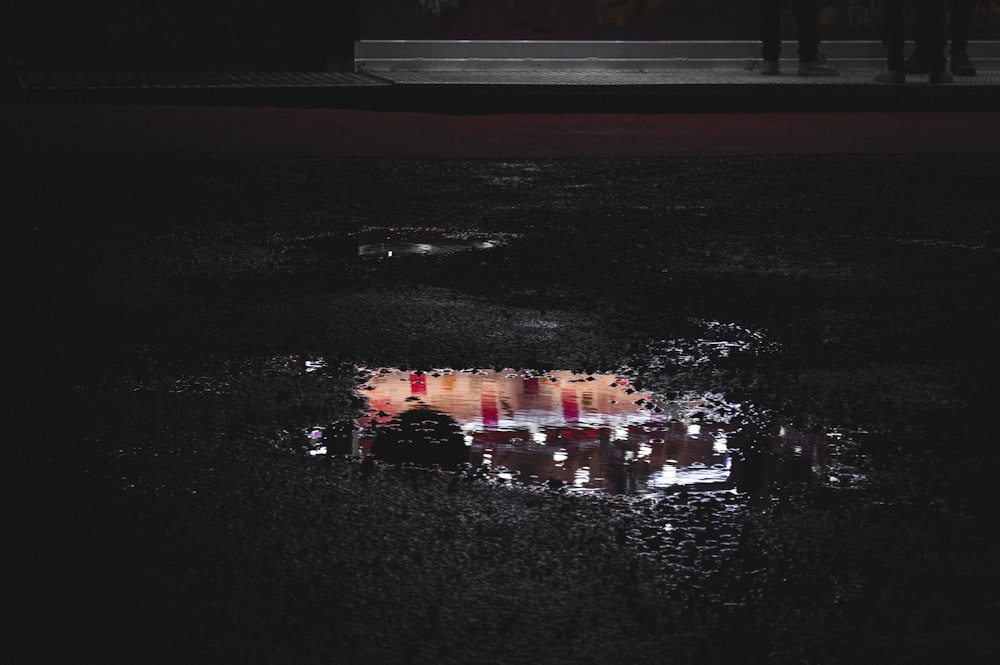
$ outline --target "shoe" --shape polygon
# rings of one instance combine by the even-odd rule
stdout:
[[[976,68],[971,62],[967,54],[963,52],[952,53],[950,68],[952,74],[959,76],[976,76]]]
[[[760,69],[762,75],[767,75],[772,76],[780,74],[780,65],[778,60],[763,60]]]
[[[904,74],[924,74],[928,73],[928,68],[923,59],[916,52],[904,61]]]
[[[875,82],[891,84],[905,84],[906,74],[903,70],[885,70],[874,77]]]
[[[798,73],[799,76],[834,76],[839,75],[839,71],[830,66],[825,56],[819,54],[816,59],[811,61],[799,60]]]
[[[954,83],[954,77],[946,71],[943,67],[939,67],[931,68],[928,73],[928,80],[930,84],[940,85],[941,84],[949,84]]]

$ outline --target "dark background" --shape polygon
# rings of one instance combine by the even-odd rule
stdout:
[[[529,39],[558,40],[753,40],[759,37],[758,2],[726,0],[639,0],[625,9],[622,5],[599,0],[466,0],[450,11],[434,11],[428,8],[434,4],[417,0],[371,0],[360,5],[360,34],[367,39],[495,39],[506,40]],[[824,0],[820,4],[824,11],[822,16],[828,35],[835,38],[872,38],[877,28],[872,0]],[[785,32],[791,35],[793,27],[790,14],[785,21]]]
[[[61,0],[13,0],[0,10],[0,40],[3,56],[41,65],[143,67],[159,66],[272,67],[319,70],[352,60],[357,21],[355,0],[207,0],[96,0],[84,3]]]
[[[86,3],[63,0],[12,0],[0,9],[0,54],[5,59],[43,65],[132,68],[165,67],[253,67],[316,70],[348,67],[352,61],[354,39],[694,40],[757,39],[757,3],[728,0],[670,0],[664,4],[643,0],[638,10],[624,18],[599,6],[598,0],[464,0],[438,12],[421,0],[185,0],[94,0]],[[825,39],[879,39],[878,0],[828,0],[821,15]],[[998,2],[988,0],[975,3],[972,39],[996,38],[1000,34]],[[786,35],[795,34],[790,14],[783,21]]]

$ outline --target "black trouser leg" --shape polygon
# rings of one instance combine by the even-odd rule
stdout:
[[[820,40],[818,21],[819,11],[819,3],[815,0],[793,0],[792,5],[796,18],[798,42],[799,47],[798,54],[801,61],[810,62],[817,59]]]
[[[762,56],[764,60],[776,60],[780,57],[781,49],[780,21],[783,4],[782,0],[760,0],[760,11],[762,50]]]
[[[925,64],[930,68],[943,68],[945,63],[944,50],[947,39],[945,31],[945,11],[944,0],[922,0],[916,3],[917,19],[917,41],[920,46],[921,54]]]
[[[888,69],[892,71],[903,71],[903,65],[904,27],[903,23],[902,0],[883,0],[883,14],[882,18],[883,38],[883,44],[887,50],[888,60]]]
[[[971,0],[951,0],[950,5],[950,25],[951,55],[966,53],[968,45],[968,38],[973,4]]]

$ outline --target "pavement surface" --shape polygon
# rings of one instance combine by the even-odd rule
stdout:
[[[209,88],[204,96],[152,87],[10,96],[0,107],[0,154],[8,169],[5,255],[15,393],[11,498],[16,525],[6,542],[17,576],[11,596],[26,662],[170,663],[656,663],[858,662],[995,663],[997,626],[996,453],[987,436],[997,395],[995,356],[998,258],[996,173],[998,110],[805,111],[810,86],[795,82],[761,94],[718,87],[709,113],[679,113],[652,87],[621,94],[606,87],[451,88],[376,86],[386,105],[326,105],[315,89]],[[555,493],[502,501],[490,486],[449,495],[444,486],[412,487],[387,473],[374,483],[361,480],[352,461],[321,467],[286,451],[302,427],[355,417],[353,366],[618,368],[625,361],[656,391],[724,390],[799,421],[887,433],[864,444],[884,457],[883,485],[868,493],[822,483],[808,501],[783,500],[773,517],[744,520],[737,498],[665,501],[657,512],[623,501],[594,509]],[[398,227],[505,238],[492,250],[372,262],[343,251],[357,229],[390,231]],[[686,364],[687,352],[741,339],[760,330],[777,351]],[[780,95],[803,102],[796,112],[732,110]],[[901,99],[955,100],[949,91],[913,86]],[[302,371],[295,358],[326,358],[328,370]],[[904,445],[936,456],[894,459]],[[852,86],[825,98],[852,101]],[[443,112],[490,106],[490,114]]]
[[[129,72],[14,69],[4,70],[0,114],[7,140],[32,151],[211,152],[252,155],[441,158],[641,157],[654,156],[849,153],[993,153],[1000,147],[1000,73],[989,63],[974,77],[957,77],[954,85],[930,86],[922,76],[912,76],[905,86],[873,84],[876,69],[849,68],[836,77],[761,76],[752,66],[718,70],[680,68],[647,72],[573,71],[495,72],[458,71],[442,72],[135,71]]]
[[[9,140],[30,151],[203,152],[256,155],[440,158],[639,157],[648,156],[849,153],[993,153],[1000,150],[1000,112],[709,113],[705,114],[636,113],[450,115],[420,112],[306,108],[118,105],[11,102],[0,104],[0,121]]]
[[[952,85],[928,85],[926,75],[910,75],[906,85],[885,85],[874,82],[880,65],[842,66],[839,77],[801,77],[789,72],[778,76],[761,76],[756,62],[715,67],[679,66],[648,71],[592,70],[430,70],[309,72],[305,71],[117,71],[10,69],[3,71],[7,96],[29,100],[257,106],[277,106],[426,111],[446,113],[560,112],[875,111],[945,111],[1000,110],[1000,70],[992,59],[979,62],[979,71],[975,77],[957,77]]]

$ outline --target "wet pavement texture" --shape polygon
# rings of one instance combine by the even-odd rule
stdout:
[[[133,105],[0,102],[0,116],[9,130],[5,140],[21,149],[50,152],[184,152],[271,156],[316,156],[427,159],[524,159],[701,156],[727,156],[757,154],[820,154],[995,153],[1000,151],[1000,134],[995,131],[1000,115],[997,111],[922,112],[909,108],[901,112],[729,113],[717,108],[708,113],[567,112],[451,114],[418,112],[414,110],[370,111],[342,108],[231,107],[204,105]]]
[[[42,149],[5,152],[13,173],[5,252],[15,339],[7,361],[16,375],[20,476],[11,488],[25,509],[17,523],[23,633],[41,638],[53,627],[62,639],[34,641],[39,661],[88,653],[105,662],[625,662],[859,662],[859,657],[894,662],[988,662],[997,653],[997,538],[986,526],[996,498],[990,415],[996,396],[997,159],[993,152],[686,156],[407,158],[66,148],[49,141]],[[851,474],[830,473],[756,497],[734,491],[605,496],[541,487],[519,491],[503,480],[387,466],[366,471],[355,458],[304,454],[302,446],[317,426],[344,426],[367,409],[357,367],[598,373],[628,372],[631,386],[669,400],[692,394],[725,393],[727,403],[754,404],[760,427],[848,433],[830,452]],[[450,238],[450,251],[362,251],[380,238],[419,247]]]

